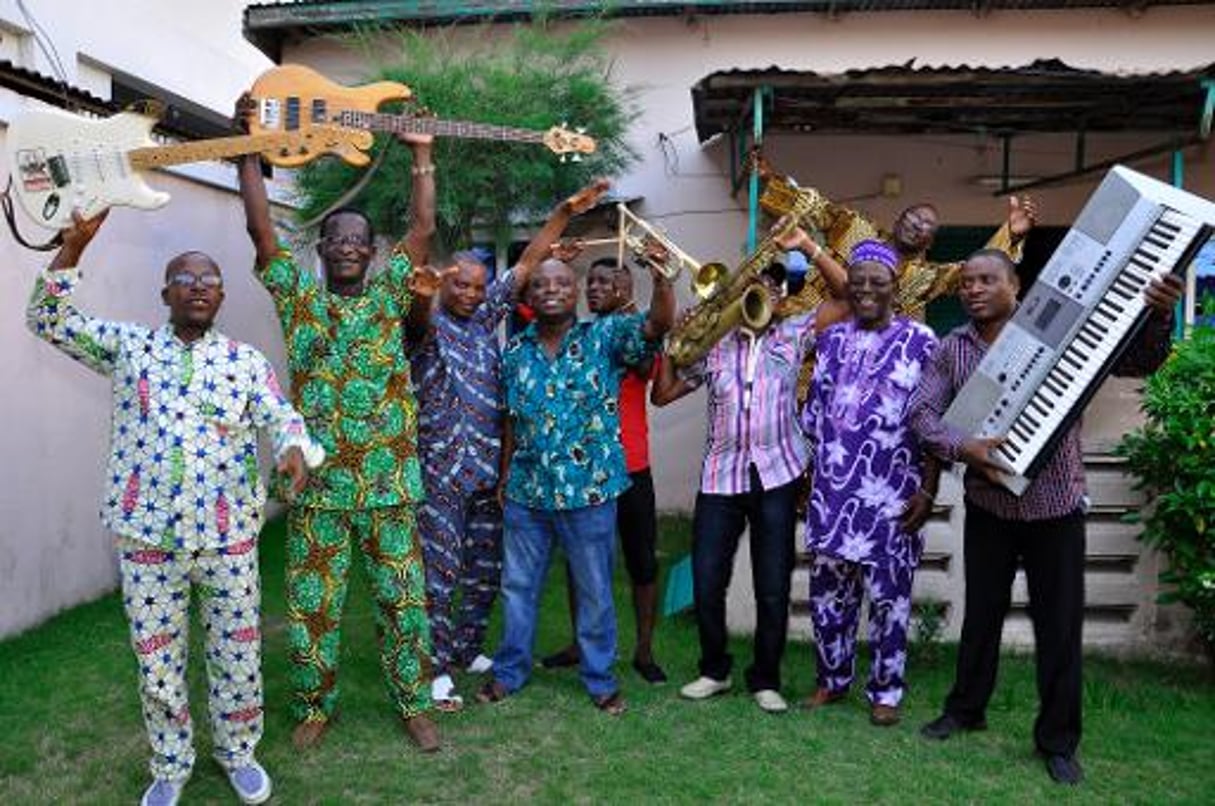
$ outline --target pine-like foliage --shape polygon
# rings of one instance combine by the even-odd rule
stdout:
[[[558,124],[581,128],[598,143],[596,153],[579,162],[564,161],[541,145],[436,137],[438,249],[466,248],[474,234],[490,237],[499,248],[509,242],[514,224],[542,219],[557,201],[570,195],[597,176],[616,176],[636,157],[624,140],[626,129],[637,114],[633,91],[613,83],[602,42],[612,23],[595,20],[557,27],[540,19],[502,31],[487,26],[387,32],[363,30],[344,38],[347,45],[364,53],[375,71],[367,81],[388,79],[410,86],[416,101],[441,118],[512,126],[545,131]],[[386,135],[377,135],[375,154],[387,146],[389,153],[365,189],[351,202],[370,215],[378,230],[393,239],[404,234],[411,182],[409,150]],[[297,176],[305,221],[327,207],[358,180],[360,171],[330,158],[306,166]]]

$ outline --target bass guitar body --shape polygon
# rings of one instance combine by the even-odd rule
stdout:
[[[151,132],[157,120],[140,114],[125,112],[103,119],[89,119],[55,109],[26,111],[12,120],[6,138],[7,161],[13,176],[13,190],[22,207],[34,222],[50,229],[60,229],[70,224],[73,209],[78,209],[86,219],[113,205],[122,205],[145,209],[159,208],[169,201],[169,194],[152,188],[132,165],[128,155],[136,149],[156,147]]]
[[[288,132],[331,123],[339,112],[361,112],[374,113],[383,103],[408,100],[413,93],[406,85],[396,82],[382,81],[355,87],[347,87],[331,81],[310,68],[296,64],[287,64],[267,70],[255,82],[250,93],[257,106],[249,124],[250,133]],[[332,152],[351,165],[362,166],[370,162],[367,152],[374,140],[372,132],[363,132],[364,136],[357,144],[346,144]],[[316,157],[293,155],[285,156],[269,155],[268,162],[283,167],[297,167]]]

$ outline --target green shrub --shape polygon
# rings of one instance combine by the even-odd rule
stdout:
[[[1193,610],[1197,632],[1209,648],[1215,648],[1215,328],[1199,326],[1188,340],[1179,343],[1164,366],[1146,381],[1143,408],[1148,418],[1145,426],[1127,435],[1116,451],[1128,459],[1131,472],[1138,478],[1138,487],[1148,492],[1150,504],[1141,520],[1144,529],[1139,538],[1166,556],[1169,566],[1160,576],[1163,587],[1160,602],[1179,602]]]
[[[516,224],[543,219],[554,204],[600,176],[617,176],[636,157],[623,138],[637,112],[633,91],[613,83],[603,41],[613,24],[595,19],[556,27],[542,20],[517,24],[505,34],[489,26],[397,31],[368,30],[339,38],[345,45],[365,56],[373,71],[366,81],[391,80],[409,85],[415,101],[440,118],[547,131],[562,124],[582,129],[597,142],[596,153],[580,161],[564,161],[539,144],[436,137],[438,244],[443,249],[467,248],[474,232],[488,234],[499,249],[509,243]],[[376,135],[375,155],[388,146],[388,156],[353,202],[371,216],[378,231],[394,238],[402,236],[404,219],[409,207],[410,153],[386,135]],[[303,220],[311,219],[359,180],[362,170],[328,158],[305,166],[298,176]]]

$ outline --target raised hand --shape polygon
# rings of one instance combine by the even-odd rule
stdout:
[[[250,130],[250,124],[256,109],[256,101],[249,92],[245,90],[235,103],[233,116],[231,122],[232,131],[238,134],[248,134]]]
[[[434,134],[426,134],[401,131],[392,132],[398,141],[409,146],[413,149],[420,147],[428,150],[433,143],[434,139]],[[434,113],[424,106],[418,106],[413,117],[434,117]]]
[[[301,449],[297,446],[292,446],[285,453],[277,466],[279,471],[285,474],[289,478],[288,495],[291,501],[302,492],[307,482],[308,474],[305,458]]]
[[[665,245],[654,238],[646,237],[641,244],[641,249],[639,253],[635,253],[635,257],[645,264],[652,271],[659,270],[670,261],[670,251]]]
[[[797,249],[809,250],[812,241],[807,233],[800,227],[793,227],[786,235],[776,238],[776,244],[786,251]],[[788,227],[792,220],[792,214],[787,214],[781,217],[768,231],[774,234],[783,228]]]
[[[47,269],[51,271],[75,267],[84,251],[108,216],[108,209],[88,219],[84,219],[79,210],[72,210],[72,225],[60,230],[61,247]]]
[[[453,265],[441,270],[436,269],[429,265],[424,265],[415,269],[409,277],[409,287],[415,297],[431,298],[437,293],[446,277],[458,271],[458,267]]]
[[[585,243],[583,239],[571,239],[553,243],[550,247],[550,254],[552,258],[556,259],[568,264],[575,260],[582,254],[585,249]]]
[[[610,181],[605,178],[598,178],[589,185],[576,193],[565,201],[565,206],[571,215],[582,214],[595,206],[610,187]]]
[[[1022,239],[1036,224],[1038,211],[1035,201],[1029,196],[1009,196],[1009,211],[1007,221],[1010,232],[1016,241]]]

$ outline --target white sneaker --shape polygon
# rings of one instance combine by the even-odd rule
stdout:
[[[753,696],[756,703],[762,710],[768,713],[783,713],[787,711],[789,707],[787,702],[779,692],[769,689],[756,691]]]
[[[685,698],[693,700],[703,700],[728,691],[732,685],[731,679],[727,678],[722,682],[709,677],[702,676],[680,688],[680,695]]]
[[[230,783],[240,800],[246,804],[260,804],[269,799],[272,789],[271,780],[263,767],[255,760],[251,758],[241,766],[225,770]]]
[[[156,779],[146,790],[141,799],[141,806],[177,806],[184,782],[177,782],[164,779]]]
[[[466,671],[471,674],[476,674],[480,675],[489,673],[493,667],[493,660],[483,654],[478,654],[468,665]]]

